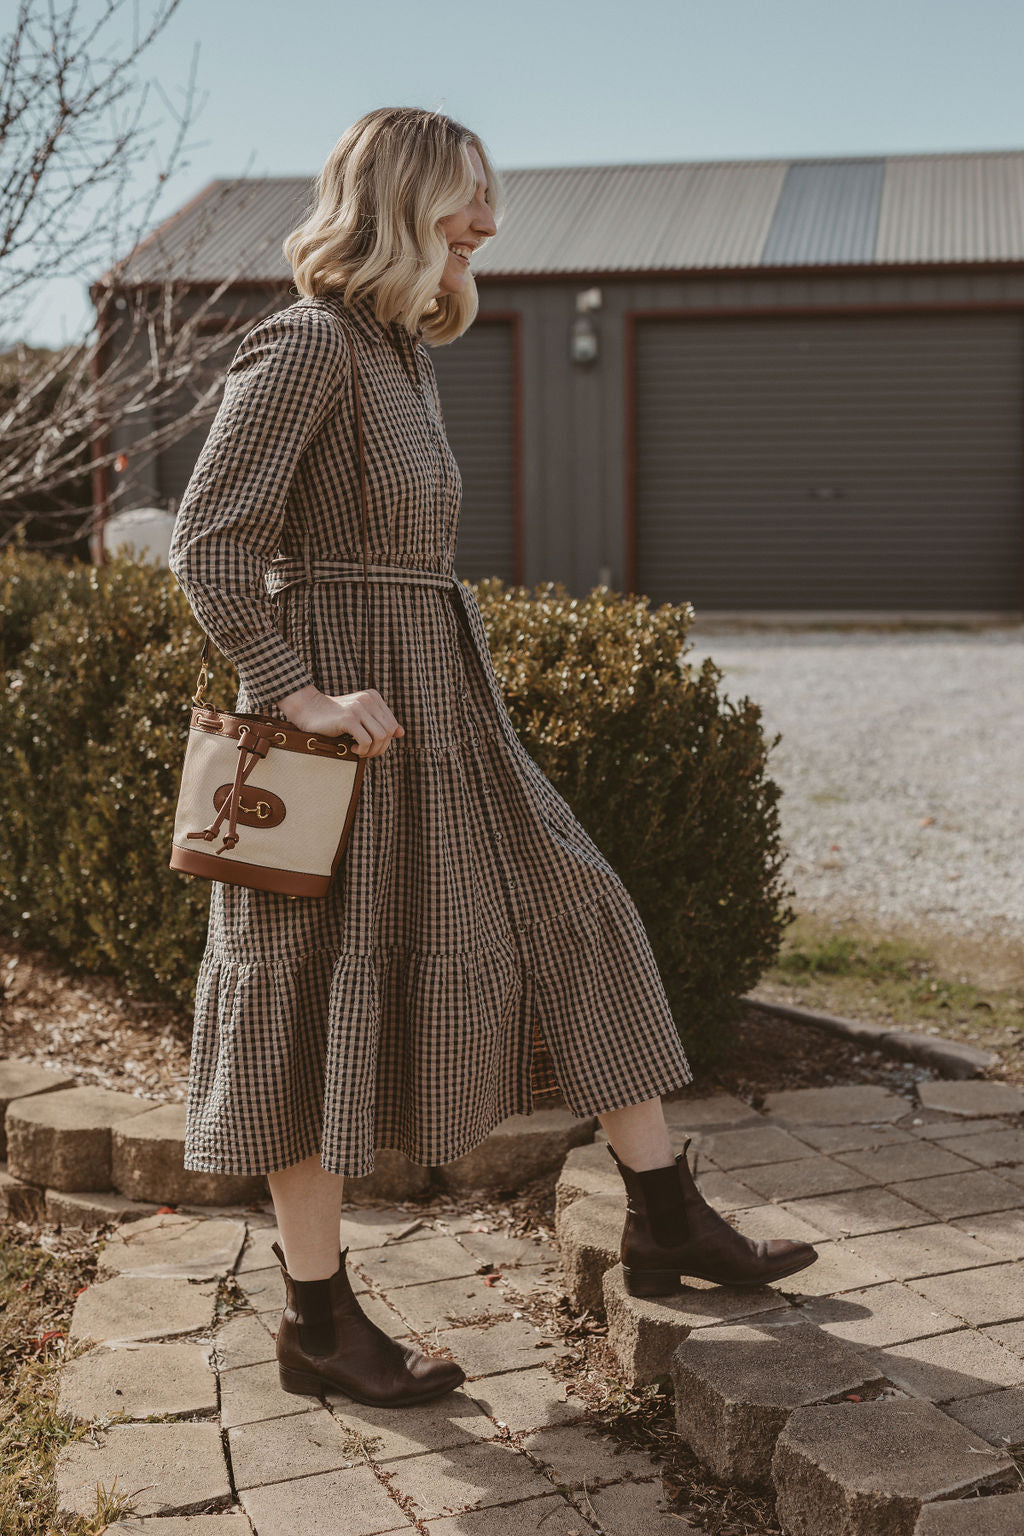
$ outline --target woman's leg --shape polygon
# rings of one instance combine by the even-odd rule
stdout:
[[[645,1102],[611,1111],[601,1112],[597,1116],[615,1152],[632,1169],[639,1171],[672,1165],[675,1160],[664,1116],[662,1101],[659,1097]]]
[[[344,1177],[322,1169],[319,1152],[296,1164],[267,1174],[288,1270],[295,1280],[314,1280],[331,1277],[339,1269],[341,1205]]]

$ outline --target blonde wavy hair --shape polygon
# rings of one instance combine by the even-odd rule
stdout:
[[[439,220],[461,210],[476,192],[476,176],[468,151],[475,146],[485,170],[488,199],[496,225],[504,198],[500,180],[479,137],[462,124],[441,113],[418,108],[386,107],[367,112],[346,130],[330,152],[317,179],[315,202],[305,219],[282,243],[299,292],[304,297],[338,296],[346,304],[364,291],[374,294],[377,318],[384,324],[397,320],[412,334],[422,325],[423,340],[437,347],[463,334],[477,314],[479,299],[472,272],[460,293],[435,294],[450,252]]]

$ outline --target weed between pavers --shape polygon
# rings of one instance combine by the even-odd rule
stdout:
[[[219,1277],[215,1304],[216,1326],[240,1312],[255,1311],[249,1298],[240,1286],[233,1272],[228,1272],[226,1275]]]

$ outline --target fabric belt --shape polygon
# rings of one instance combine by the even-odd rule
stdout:
[[[298,582],[363,581],[364,568],[362,560],[288,558],[275,560],[270,566],[265,576],[265,586],[270,593],[275,594]],[[365,573],[369,582],[426,585],[449,590],[460,584],[457,576],[427,569],[382,563],[368,563]]]

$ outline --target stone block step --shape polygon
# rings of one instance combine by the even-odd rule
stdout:
[[[772,1457],[777,1439],[795,1408],[832,1401],[879,1387],[885,1379],[854,1348],[804,1320],[793,1321],[784,1313],[767,1313],[765,1322],[711,1326],[693,1332],[676,1347],[671,1360],[677,1430],[699,1459],[722,1482],[761,1487],[770,1480]]]
[[[564,1159],[556,1186],[555,1218],[557,1223],[562,1214],[574,1201],[592,1195],[620,1195],[623,1214],[625,1209],[625,1187],[612,1159],[607,1141],[594,1141],[573,1147]]]
[[[609,1342],[628,1381],[636,1387],[670,1375],[674,1350],[696,1329],[751,1318],[766,1319],[764,1314],[788,1313],[795,1319],[798,1315],[786,1297],[770,1287],[747,1288],[719,1286],[694,1279],[678,1292],[658,1298],[635,1298],[626,1291],[621,1262],[606,1270],[602,1283]]]
[[[111,1169],[112,1128],[158,1107],[158,1101],[92,1086],[66,1088],[12,1100],[5,1112],[9,1172],[20,1179],[61,1190],[108,1190],[114,1182]]]
[[[845,1536],[909,1536],[926,1505],[989,1487],[1020,1486],[1013,1462],[930,1403],[900,1396],[865,1402],[797,1408],[778,1438],[772,1462],[777,1518],[789,1536],[820,1536],[840,1531]]]
[[[0,1166],[0,1216],[6,1220],[33,1223],[43,1221],[45,1210],[45,1191],[42,1186],[14,1177],[5,1165]]]
[[[108,1181],[126,1198],[160,1204],[227,1205],[262,1201],[270,1195],[265,1174],[234,1174],[193,1170],[183,1167],[186,1111],[185,1103],[166,1103],[147,1106],[147,1112],[121,1121],[113,1127],[111,1138],[111,1175]],[[77,1183],[68,1188],[87,1187]]]
[[[5,1118],[8,1105],[13,1100],[76,1085],[74,1078],[57,1070],[41,1066],[34,1062],[18,1058],[0,1059],[0,1159],[7,1159]]]
[[[505,1120],[468,1154],[434,1169],[437,1181],[442,1187],[455,1192],[466,1192],[474,1189],[501,1190],[518,1190],[531,1180],[560,1169],[571,1147],[593,1140],[598,1124],[596,1117],[579,1118],[564,1108],[541,1109],[530,1115],[514,1115]]]
[[[619,1263],[621,1237],[625,1214],[625,1195],[621,1180],[616,1173],[619,1191],[586,1195],[564,1207],[556,1220],[556,1238],[565,1288],[577,1310],[589,1309],[599,1315],[604,1313],[603,1279],[607,1270]]]
[[[346,1177],[344,1181],[344,1199],[360,1205],[377,1205],[413,1199],[425,1193],[431,1184],[431,1169],[427,1166],[415,1163],[398,1149],[376,1148],[374,1155],[374,1169],[370,1174],[359,1177]]]

